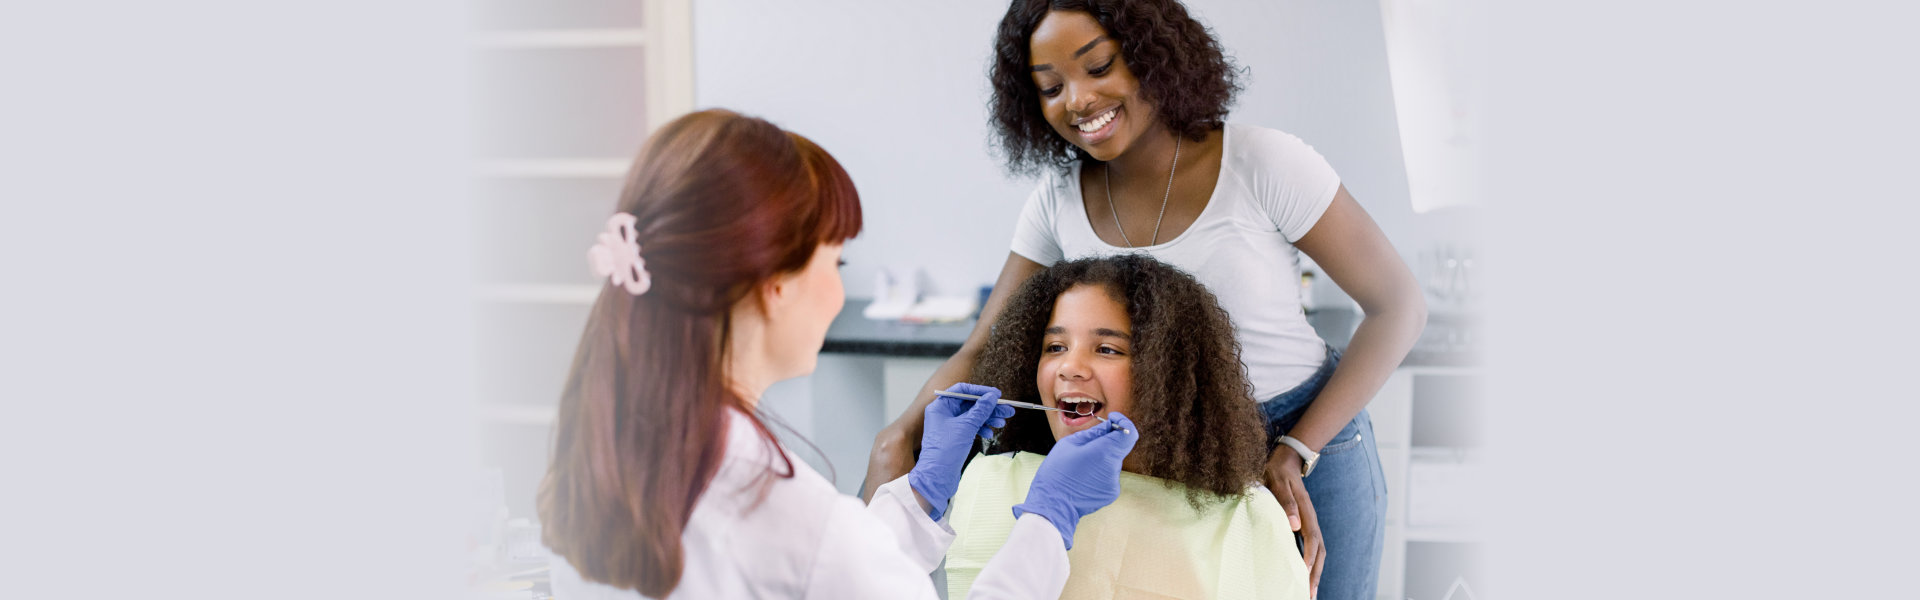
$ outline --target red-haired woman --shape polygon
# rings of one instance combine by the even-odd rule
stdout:
[[[998,392],[963,384],[952,390],[982,395],[980,402],[946,398],[928,405],[919,459],[909,474],[882,485],[869,505],[838,493],[829,482],[782,448],[753,410],[771,383],[812,372],[828,326],[845,301],[837,265],[843,243],[861,229],[861,212],[854,184],[834,159],[811,141],[759,119],[712,109],[677,119],[649,138],[621,194],[618,210],[589,254],[595,270],[610,280],[595,303],[563,394],[550,469],[538,492],[544,543],[560,557],[552,575],[557,597],[570,598],[932,598],[935,594],[929,578],[955,536],[940,520],[959,483],[960,469],[974,438],[1005,422],[1013,407],[996,404]],[[970,597],[1059,597],[1068,569],[1063,531],[1118,496],[1120,463],[1138,438],[1131,423],[1116,415],[1119,425],[1062,442],[1037,475],[1003,554],[984,569]]]

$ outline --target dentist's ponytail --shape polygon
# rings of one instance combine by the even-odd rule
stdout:
[[[621,193],[617,214],[631,215],[631,241],[638,244],[638,260],[618,264],[621,269],[638,264],[646,285],[604,285],[594,306],[562,394],[550,468],[538,491],[543,541],[587,579],[661,598],[676,588],[685,566],[681,537],[696,504],[725,457],[728,409],[744,411],[778,461],[786,460],[773,436],[727,383],[723,367],[731,308],[761,282],[805,267],[818,245],[851,239],[862,228],[858,198],[849,176],[829,154],[808,140],[765,121],[718,109],[686,115],[662,127],[645,145]],[[769,476],[792,477],[793,464],[768,465]]]

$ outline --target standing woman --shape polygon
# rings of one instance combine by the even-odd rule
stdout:
[[[1281,131],[1223,121],[1239,85],[1236,72],[1211,33],[1174,0],[1014,0],[998,29],[991,72],[993,120],[998,143],[1014,173],[1042,175],[1015,228],[1012,250],[970,339],[930,378],[917,401],[969,373],[1008,294],[1039,269],[1068,259],[1141,251],[1191,273],[1216,294],[1231,317],[1253,389],[1268,424],[1269,452],[1263,478],[1302,537],[1315,595],[1330,599],[1372,599],[1377,584],[1387,493],[1365,406],[1404,357],[1425,325],[1425,304],[1410,271],[1375,223],[1349,194],[1325,159],[1298,138]],[[1309,325],[1299,304],[1297,251],[1306,253],[1366,312],[1344,355],[1330,350]],[[877,436],[867,482],[885,482],[911,467],[922,424],[920,411],[912,408]]]
[[[761,120],[714,109],[676,119],[649,139],[622,192],[618,209],[588,254],[597,273],[608,278],[591,313],[561,400],[551,464],[537,497],[544,543],[561,559],[552,566],[555,593],[563,598],[934,598],[930,575],[955,535],[940,519],[956,488],[971,441],[1012,414],[990,394],[979,403],[949,398],[925,407],[921,457],[908,474],[881,486],[869,506],[842,494],[781,446],[754,412],[762,393],[774,382],[812,372],[829,324],[845,301],[838,268],[842,244],[861,229],[861,209],[852,182],[836,161],[815,143]],[[1119,465],[1138,437],[1124,417],[1114,416],[1127,430],[1095,430],[1043,464],[1006,543],[1009,559],[993,558],[980,577],[994,581],[971,597],[1024,598],[1057,597],[1068,575],[1063,532],[1119,495]]]

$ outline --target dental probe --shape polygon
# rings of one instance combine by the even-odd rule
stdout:
[[[1108,424],[1111,429],[1122,431],[1131,434],[1131,430],[1116,426],[1103,417],[1097,415],[1085,414],[1073,411],[1026,402],[1011,400],[1002,398],[997,400],[998,404],[1039,410],[1060,412],[1080,416],[1092,416],[1104,423]],[[978,401],[982,397],[974,395],[954,392],[936,391],[936,395],[967,399]]]

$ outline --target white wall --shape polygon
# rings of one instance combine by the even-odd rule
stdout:
[[[1362,0],[1333,2],[1289,0],[1266,2],[1212,0],[1187,2],[1188,8],[1209,24],[1226,50],[1250,75],[1230,117],[1234,121],[1276,128],[1298,135],[1329,159],[1350,192],[1398,243],[1414,223],[1401,156],[1378,2]]]
[[[695,3],[694,24],[696,107],[726,107],[760,116],[814,139],[840,160],[853,177],[862,195],[866,230],[846,248],[846,282],[851,297],[869,297],[877,266],[924,267],[943,290],[958,292],[991,282],[1007,255],[1014,220],[1031,184],[1007,179],[987,149],[986,72],[992,33],[1005,6],[995,2],[900,2],[868,1],[770,2],[746,0],[709,0]]]
[[[1005,259],[1017,214],[1034,182],[1007,178],[989,147],[986,74],[994,30],[1007,4],[996,1],[939,2],[702,0],[695,4],[694,27],[696,106],[725,107],[761,116],[818,141],[846,166],[862,193],[867,229],[847,247],[846,283],[850,297],[869,297],[875,268],[923,266],[943,291],[960,291],[991,283]],[[1396,127],[1378,4],[1370,1],[1347,2],[1191,0],[1187,6],[1213,28],[1227,50],[1251,75],[1230,119],[1298,134],[1328,157],[1349,188],[1410,259],[1443,230],[1411,211]]]

